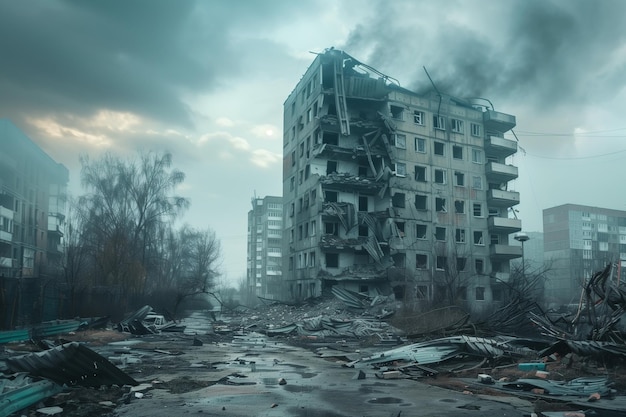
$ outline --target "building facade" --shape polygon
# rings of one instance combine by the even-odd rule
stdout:
[[[566,204],[543,210],[544,247],[546,261],[551,261],[550,279],[546,283],[546,301],[557,304],[579,303],[584,284],[594,273],[603,269],[609,262],[618,264],[617,273],[621,275],[621,271],[626,265],[626,211],[572,204]]]
[[[330,49],[317,56],[284,104],[283,182],[284,224],[284,256],[283,275],[286,298],[298,300],[319,295],[324,289],[335,285],[368,294],[393,293],[403,299],[428,301],[466,299],[475,311],[486,309],[493,297],[493,286],[499,279],[506,280],[510,260],[521,256],[521,248],[509,244],[509,234],[521,231],[521,220],[509,218],[509,209],[519,203],[519,193],[509,189],[508,182],[518,177],[517,167],[505,163],[517,150],[517,142],[504,138],[504,133],[515,127],[515,117],[492,109],[487,101],[460,99],[435,92],[420,94],[401,88],[396,81],[339,50]]]
[[[69,176],[67,168],[50,157],[8,120],[0,120],[0,274],[2,295],[8,306],[10,302],[15,310],[1,312],[3,321],[0,325],[10,326],[16,324],[18,315],[27,315],[36,310],[33,303],[43,308],[41,297],[44,280],[57,278],[61,272],[63,251],[62,247],[65,219],[65,206]]]
[[[267,196],[263,198],[252,197],[252,209],[248,213],[247,252],[247,287],[249,295],[270,299],[279,299],[282,282],[282,244],[283,212],[282,197]]]

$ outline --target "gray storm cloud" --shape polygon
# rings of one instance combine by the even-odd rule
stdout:
[[[372,13],[373,19],[360,25],[351,33],[344,49],[369,51],[366,62],[378,68],[401,67],[406,73],[405,86],[419,91],[431,87],[422,67],[426,67],[440,90],[462,97],[484,95],[505,99],[519,98],[537,106],[548,108],[565,104],[574,100],[602,100],[619,90],[625,80],[623,63],[605,71],[601,69],[615,59],[626,38],[626,30],[621,21],[626,11],[626,2],[614,0],[595,2],[580,0],[517,0],[505,2],[446,2],[423,13],[421,3],[413,9],[392,3],[380,2],[373,4],[379,11]],[[607,89],[597,89],[592,78],[598,74],[612,80]],[[460,7],[469,18],[462,23],[448,16]],[[413,24],[400,24],[404,20],[412,20]],[[403,11],[406,17],[394,20]]]

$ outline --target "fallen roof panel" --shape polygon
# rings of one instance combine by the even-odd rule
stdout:
[[[114,385],[138,385],[136,381],[105,358],[87,347],[76,342],[70,342],[45,351],[15,357],[6,359],[7,366],[14,371],[28,372],[32,375],[46,378],[61,384],[95,387]]]

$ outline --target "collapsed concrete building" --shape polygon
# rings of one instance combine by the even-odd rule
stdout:
[[[326,288],[334,286],[372,295],[385,294],[417,303],[447,300],[465,300],[474,312],[486,311],[500,296],[499,284],[507,280],[510,272],[509,261],[522,255],[521,247],[509,244],[509,235],[521,230],[521,220],[509,216],[510,208],[519,203],[519,193],[508,189],[508,182],[518,177],[518,169],[505,161],[518,150],[516,141],[504,138],[504,134],[515,126],[515,116],[495,111],[486,99],[461,99],[443,94],[436,90],[421,94],[402,88],[397,81],[341,51],[331,48],[318,55],[284,103],[283,184],[284,227],[283,244],[283,276],[286,299],[297,300],[317,296]]]

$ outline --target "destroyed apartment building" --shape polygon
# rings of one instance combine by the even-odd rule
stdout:
[[[456,98],[439,92],[435,87],[430,93],[421,94],[402,88],[396,80],[359,61],[342,51],[331,48],[317,56],[284,104],[283,206],[284,210],[283,261],[284,299],[299,300],[320,295],[324,288],[335,287],[372,294],[392,295],[406,301],[467,300],[468,307],[477,314],[485,311],[500,295],[498,286],[507,281],[510,271],[509,261],[522,255],[521,247],[509,244],[509,235],[521,231],[521,220],[509,217],[510,208],[519,203],[519,193],[509,189],[508,182],[518,177],[518,168],[507,163],[507,158],[516,153],[518,143],[503,136],[515,126],[515,116],[495,111],[488,100]]]

